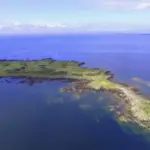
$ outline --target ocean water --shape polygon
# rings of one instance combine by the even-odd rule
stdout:
[[[103,93],[89,93],[79,96],[74,93],[61,93],[60,88],[67,85],[67,83],[62,83],[57,81],[49,83],[47,82],[35,84],[31,86],[27,84],[20,84],[15,81],[8,83],[0,79],[0,149],[3,150],[59,150],[78,150],[82,149],[93,150],[97,150],[101,149],[106,150],[150,150],[150,143],[147,143],[142,136],[126,133],[118,123],[113,118],[113,114],[103,109],[114,99],[111,95],[107,95]],[[150,35],[146,34],[103,34],[99,35],[64,35],[42,36],[0,36],[0,59],[37,59],[50,57],[61,60],[76,60],[86,62],[85,66],[97,68],[102,68],[111,70],[115,75],[115,79],[122,82],[126,82],[139,88],[144,95],[150,98],[150,87],[134,82],[132,78],[137,77],[150,82]]]

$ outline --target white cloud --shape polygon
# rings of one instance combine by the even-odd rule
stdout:
[[[0,31],[3,27],[3,25],[0,25]]]
[[[135,9],[138,10],[150,9],[150,2],[141,2],[143,3],[139,3],[136,7]]]
[[[130,32],[136,30],[136,31],[143,30],[143,29],[149,31],[148,27],[147,25],[137,24],[133,22],[131,23],[132,22],[120,21],[119,20],[117,21],[104,22],[102,21],[98,23],[94,22],[82,23],[78,22],[70,24],[58,23],[40,22],[42,23],[22,23],[17,21],[9,23],[0,23],[0,34],[44,34],[71,33],[82,33],[97,32],[95,33],[102,32]]]
[[[82,0],[82,3],[88,7],[88,8],[92,8],[92,7],[94,8],[108,10],[139,10],[150,9],[150,0]]]
[[[0,34],[18,33],[50,33],[59,31],[64,30],[65,30],[66,27],[67,29],[67,25],[62,23],[30,23],[26,24],[28,23],[23,23],[16,21],[13,22],[1,23],[0,24]]]
[[[67,25],[62,23],[49,23],[45,22],[47,23],[33,23],[29,24],[32,25],[36,27],[40,27],[53,28],[63,28],[67,27]]]

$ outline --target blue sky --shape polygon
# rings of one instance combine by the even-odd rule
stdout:
[[[150,0],[5,0],[0,2],[0,34],[19,33],[51,33],[55,32],[59,33],[74,32],[150,32]]]

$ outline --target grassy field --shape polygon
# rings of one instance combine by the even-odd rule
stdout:
[[[93,69],[82,67],[79,65],[83,63],[81,63],[74,61],[57,61],[50,59],[44,59],[42,60],[31,60],[33,61],[28,60],[24,61],[20,60],[1,60],[0,63],[0,77],[22,77],[41,78],[66,78],[83,80],[90,80],[91,82],[90,86],[93,87],[97,88],[103,86],[107,87],[111,87],[115,85],[106,79],[110,79],[110,75],[107,70]]]
[[[88,82],[86,86],[89,88],[97,90],[104,89],[109,91],[110,90],[116,90],[121,91],[122,95],[121,98],[124,102],[125,98],[128,102],[128,103],[124,105],[128,105],[128,109],[131,113],[131,114],[127,111],[124,115],[119,118],[119,121],[123,123],[129,123],[131,122],[137,124],[141,127],[143,127],[147,130],[150,131],[150,100],[146,99],[141,96],[137,95],[137,92],[131,90],[129,87],[122,84],[116,83],[111,81],[112,76],[113,76],[108,70],[100,69],[88,68],[82,67],[82,63],[75,61],[56,61],[52,59],[43,59],[41,60],[24,60],[26,61],[20,60],[0,60],[0,77],[11,77],[26,78],[31,77],[29,78],[56,79],[76,79],[80,81],[84,80],[82,81],[87,80]]]

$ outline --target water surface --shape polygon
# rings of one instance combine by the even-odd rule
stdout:
[[[32,87],[27,84],[18,84],[16,79],[12,83],[7,83],[3,80],[1,80],[0,85],[0,134],[0,149],[5,150],[50,150],[74,150],[79,149],[96,150],[100,149],[111,150],[149,150],[149,146],[141,136],[130,135],[123,131],[123,130],[113,118],[113,114],[105,110],[105,106],[113,100],[113,96],[102,93],[91,93],[85,94],[80,97],[72,93],[60,93],[60,88],[67,85],[67,83],[56,82],[48,83],[34,84]],[[91,67],[106,68],[115,73],[117,80],[127,82],[139,87],[146,96],[150,96],[149,91],[149,87],[133,82],[130,78],[137,77],[150,81],[150,70],[148,66],[150,63],[150,42],[149,44],[150,35],[120,35],[78,35],[56,36],[40,36],[36,37],[32,36],[10,37],[0,37],[0,58],[19,59],[24,59],[28,58],[33,59],[39,59],[45,57],[51,57],[62,60],[72,60],[70,59],[86,62],[86,66]]]

